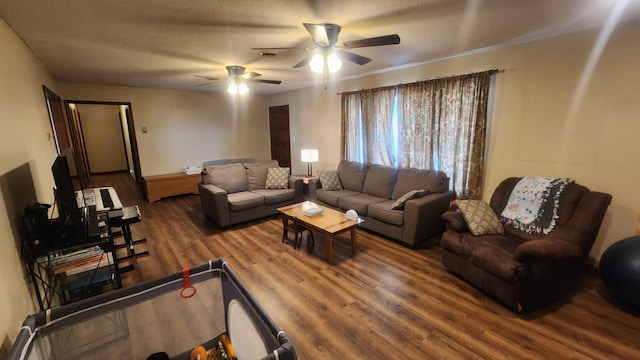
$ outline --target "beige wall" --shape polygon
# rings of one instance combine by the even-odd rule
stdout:
[[[14,339],[25,316],[36,311],[36,305],[30,294],[30,286],[25,279],[25,274],[18,250],[20,239],[18,226],[16,222],[22,214],[25,206],[36,201],[51,203],[53,199],[53,179],[50,168],[56,155],[55,143],[51,137],[52,131],[45,103],[42,84],[57,93],[57,85],[43,66],[4,21],[0,18],[0,42],[2,49],[0,53],[0,117],[2,124],[0,134],[0,342],[0,358],[4,357]]]
[[[116,86],[106,86],[66,83],[60,83],[61,97],[67,100],[130,102],[141,164],[141,171],[143,176],[180,172],[184,167],[201,165],[203,161],[232,157],[252,157],[258,160],[269,160],[270,156],[268,113],[265,97],[254,95],[239,97],[233,97],[226,93],[214,93]],[[142,132],[143,127],[147,127],[147,133]]]
[[[77,104],[76,106],[81,120],[83,136],[85,141],[87,156],[91,173],[101,173],[127,170],[127,162],[123,138],[122,126],[119,114],[120,110],[120,105],[88,104]]]
[[[634,235],[640,206],[640,169],[637,165],[640,154],[636,139],[640,133],[640,104],[637,86],[640,78],[640,22],[626,23],[615,31],[600,55],[592,72],[585,69],[599,34],[595,30],[456,58],[327,85],[327,90],[323,86],[270,96],[268,106],[290,104],[292,140],[292,167],[299,173],[306,165],[299,162],[299,149],[308,146],[318,146],[321,161],[314,169],[333,169],[339,160],[340,98],[337,92],[411,82],[418,80],[492,69],[504,69],[495,78],[495,98],[490,132],[484,196],[487,200],[500,181],[509,176],[547,176],[568,177],[595,190],[612,194],[614,199],[590,257],[597,259],[612,242]]]
[[[0,118],[3,123],[0,137],[0,326],[3,345],[11,343],[25,315],[35,310],[16,247],[19,241],[16,219],[26,204],[35,201],[51,203],[53,182],[50,169],[55,153],[41,85],[45,85],[66,100],[83,100],[131,102],[143,176],[180,171],[184,167],[212,159],[228,157],[254,157],[259,160],[269,159],[268,106],[290,104],[293,173],[304,173],[307,165],[300,162],[299,149],[306,147],[318,147],[321,161],[313,168],[334,168],[339,160],[340,92],[496,68],[506,70],[496,76],[495,99],[490,135],[485,194],[487,199],[500,180],[508,176],[539,175],[570,177],[595,190],[611,193],[614,199],[591,257],[597,258],[614,241],[634,234],[640,205],[640,169],[636,166],[640,151],[634,140],[640,132],[640,103],[636,84],[640,83],[640,22],[626,24],[614,33],[586,81],[580,81],[598,32],[587,32],[423,65],[288,93],[264,97],[231,98],[227,94],[78,84],[56,84],[46,70],[4,22],[0,19]],[[141,127],[147,127],[148,133],[142,134]]]

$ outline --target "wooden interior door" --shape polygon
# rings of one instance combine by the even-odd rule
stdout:
[[[90,187],[90,174],[88,160],[86,154],[86,149],[83,136],[80,116],[75,106],[73,108],[67,104],[69,123],[70,132],[74,150],[74,156],[77,172],[82,188],[86,188]]]
[[[59,153],[69,147],[70,147],[70,143],[63,113],[62,102],[59,96],[43,85],[43,90],[53,132],[53,135],[57,151]]]
[[[269,121],[270,133],[271,155],[272,159],[278,160],[280,167],[291,167],[290,131],[289,122],[289,105],[282,105],[284,106],[269,107]]]

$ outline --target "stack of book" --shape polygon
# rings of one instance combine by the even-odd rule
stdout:
[[[49,255],[47,260],[50,270],[56,275],[64,276],[65,292],[67,301],[74,301],[101,293],[106,285],[112,286],[114,274],[112,267],[115,263],[111,252],[106,252],[98,246],[95,246],[68,253]]]
[[[84,249],[64,254],[58,254],[50,255],[48,259],[48,265],[55,275],[64,274],[68,276],[74,275],[89,271],[95,270],[113,264],[113,259],[111,253],[106,253],[98,246]]]

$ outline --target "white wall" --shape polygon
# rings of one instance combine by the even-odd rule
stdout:
[[[0,43],[2,47],[0,54],[0,117],[2,124],[0,135],[0,335],[0,359],[9,350],[5,347],[13,342],[22,322],[27,315],[36,311],[36,305],[30,294],[31,287],[26,281],[22,263],[18,250],[20,239],[17,221],[22,214],[25,206],[36,201],[51,203],[53,199],[53,179],[50,168],[56,155],[56,150],[42,88],[43,84],[58,94],[57,87],[53,79],[43,66],[4,21],[0,18]]]
[[[640,204],[640,169],[637,165],[640,154],[636,139],[640,133],[640,104],[637,87],[640,81],[640,21],[621,25],[608,41],[592,72],[585,69],[598,37],[596,30],[515,46],[331,84],[325,89],[320,87],[269,96],[268,106],[289,104],[292,124],[292,165],[295,172],[301,172],[306,165],[299,161],[299,149],[308,146],[318,146],[321,161],[314,169],[332,169],[339,162],[340,116],[340,92],[395,84],[491,69],[504,69],[495,79],[495,97],[492,122],[490,128],[484,197],[487,201],[500,180],[510,176],[547,176],[568,177],[592,189],[613,194],[613,200],[590,256],[596,260],[611,243],[635,234]]]
[[[268,112],[266,97],[255,95],[233,97],[226,93],[215,93],[116,86],[104,86],[68,83],[60,83],[61,97],[67,100],[130,102],[143,176],[180,172],[187,166],[201,165],[205,161],[233,157],[252,157],[258,160],[270,160]],[[142,132],[143,127],[147,127],[147,133]]]

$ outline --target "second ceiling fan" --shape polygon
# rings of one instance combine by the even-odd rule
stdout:
[[[246,72],[246,68],[243,66],[231,65],[225,67],[228,73],[229,79],[230,84],[229,84],[228,92],[238,92],[241,85],[244,85],[243,89],[246,88],[246,84],[244,84],[245,81],[249,81],[254,82],[272,84],[281,84],[281,80],[256,79],[262,74],[254,72]],[[211,84],[219,80],[219,79],[207,76],[199,75],[195,76],[202,78],[211,81],[200,85],[202,86]]]

